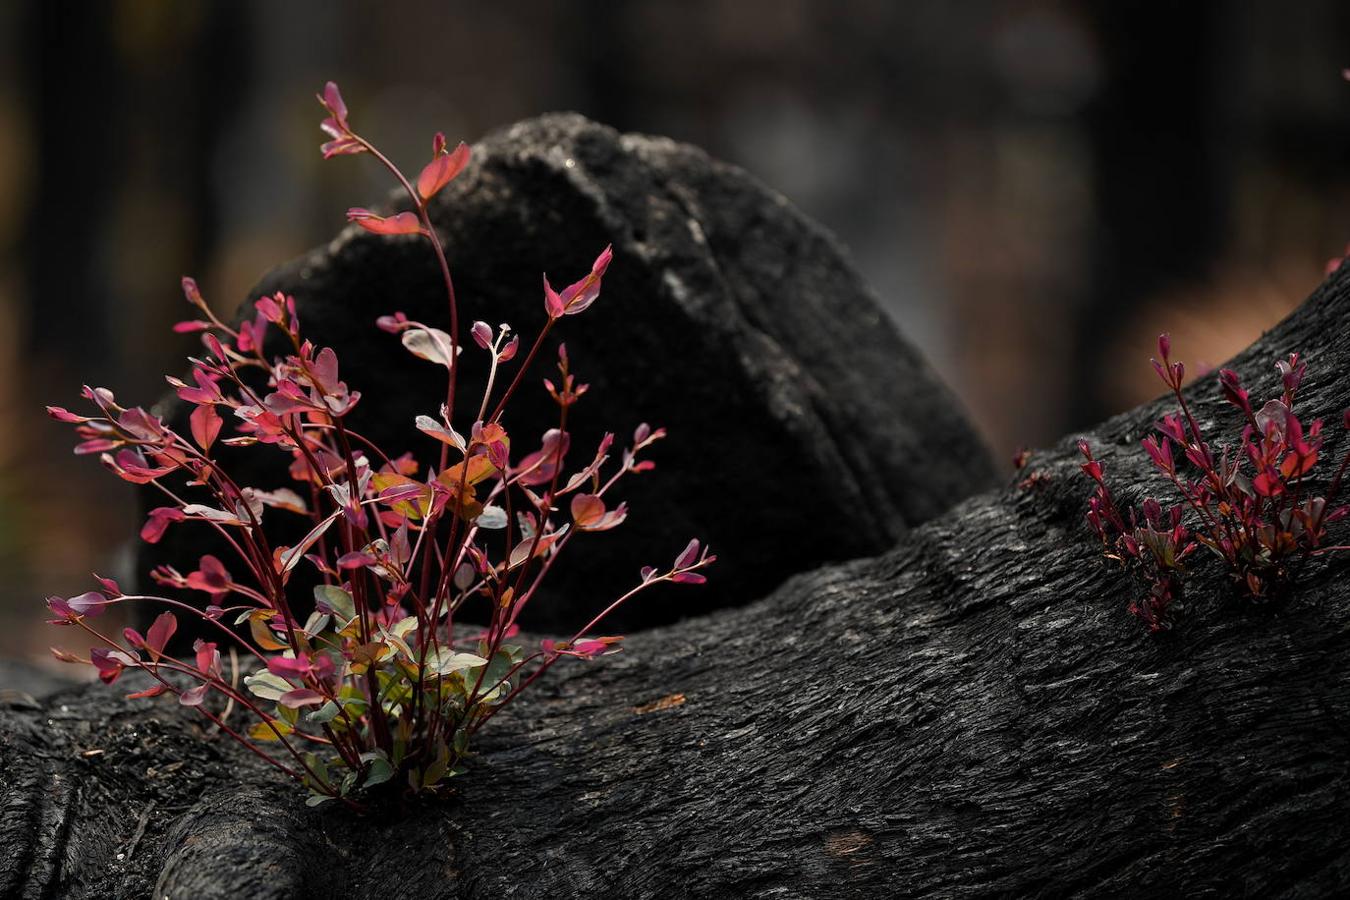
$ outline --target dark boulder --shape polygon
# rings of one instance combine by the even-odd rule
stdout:
[[[993,465],[953,395],[896,331],[833,237],[743,171],[672,140],[620,133],[575,115],[552,115],[517,124],[477,144],[471,166],[444,193],[434,213],[446,240],[463,321],[509,322],[531,339],[544,321],[541,272],[562,284],[579,277],[606,243],[616,251],[599,303],[555,331],[591,392],[576,409],[573,460],[585,459],[606,429],[625,439],[642,420],[667,426],[671,436],[653,454],[659,469],[624,486],[633,511],[623,528],[578,543],[551,579],[551,593],[526,614],[528,626],[562,631],[633,585],[641,565],[664,563],[695,535],[713,546],[721,558],[706,588],[649,594],[611,621],[621,630],[668,621],[763,595],[792,574],[824,563],[879,553],[905,531],[993,482]],[[296,296],[309,337],[337,349],[346,381],[365,394],[352,422],[391,450],[432,454],[411,426],[416,414],[434,414],[444,398],[443,369],[407,355],[397,338],[374,329],[376,316],[400,310],[434,324],[447,320],[446,301],[431,251],[420,239],[377,237],[351,227],[329,245],[280,268],[261,282],[253,296],[280,290]],[[542,355],[505,420],[519,455],[534,448],[557,414],[538,382],[553,373],[554,350]],[[190,562],[202,549],[198,531],[171,528],[171,539],[143,555],[141,570],[163,561]],[[480,397],[484,355],[470,344],[462,369],[463,397]],[[275,468],[248,476],[257,483],[283,484],[280,453]]]

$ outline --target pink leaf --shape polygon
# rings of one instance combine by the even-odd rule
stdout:
[[[473,323],[471,330],[471,334],[476,344],[483,349],[487,349],[491,346],[493,334],[491,327],[485,322],[480,320]]]
[[[379,316],[376,321],[376,325],[381,330],[390,333],[396,333],[405,329],[410,323],[406,316],[407,315],[400,311],[390,315]]]
[[[311,673],[312,668],[308,654],[302,652],[297,658],[275,657],[269,659],[267,663],[268,670],[273,674],[283,678],[300,679]]]
[[[584,656],[595,656],[604,652],[606,645],[600,641],[596,640],[582,640],[575,643],[572,648],[575,652]]]
[[[47,406],[46,409],[49,415],[54,419],[61,422],[69,424],[78,424],[92,421],[90,418],[74,414],[64,408],[55,406]]]
[[[59,625],[70,624],[75,618],[77,614],[63,598],[52,596],[47,598],[46,603],[49,609],[56,615],[61,617],[60,619],[48,620],[48,624]]]
[[[512,472],[518,482],[523,485],[537,485],[549,483],[565,456],[570,445],[570,435],[557,429],[551,429],[544,434],[541,449],[526,456]]]
[[[176,618],[172,612],[163,612],[155,620],[147,631],[145,641],[147,649],[153,658],[158,658],[162,653],[165,646],[176,630],[177,626]]]
[[[114,656],[114,651],[104,648],[95,648],[90,651],[91,662],[97,670],[100,679],[106,684],[111,684],[117,680],[124,668],[119,658],[121,654]]]
[[[101,457],[101,462],[121,478],[134,484],[145,484],[173,471],[178,466],[151,467],[140,449],[124,448],[111,458],[106,454]]]
[[[596,259],[590,272],[583,278],[567,287],[560,293],[555,293],[545,276],[545,293],[546,309],[552,319],[564,315],[576,315],[588,308],[599,296],[602,278],[612,260],[612,246],[607,246]]]
[[[125,695],[127,699],[142,699],[155,697],[167,692],[168,687],[160,682],[148,688]]]
[[[345,386],[341,385],[338,376],[338,362],[335,352],[330,348],[326,347],[319,351],[310,365],[310,373],[315,386],[325,393],[337,393],[342,391]]]
[[[215,335],[208,332],[202,335],[202,342],[216,359],[228,364],[229,358],[227,353],[220,341]]]
[[[338,569],[343,570],[358,569],[369,565],[374,565],[377,561],[376,557],[369,553],[364,551],[352,551],[341,556],[337,561],[337,565]]]
[[[186,300],[192,305],[204,309],[206,306],[195,279],[184,275],[181,280],[181,287]]]
[[[190,428],[195,441],[204,451],[208,451],[218,436],[223,425],[222,419],[216,412],[213,406],[203,405],[195,408],[190,416]]]
[[[696,562],[700,545],[700,541],[696,538],[691,540],[683,552],[677,558],[674,564],[674,569],[684,569],[690,567]]]
[[[439,153],[421,172],[417,181],[417,192],[425,200],[429,200],[459,174],[469,162],[470,148],[461,141],[452,153]]]
[[[201,557],[199,569],[186,575],[186,587],[210,594],[213,602],[218,602],[228,594],[232,580],[230,574],[218,558],[209,554]]]
[[[366,153],[366,147],[354,138],[344,136],[325,143],[321,145],[321,151],[325,159],[331,158],[338,155]],[[321,126],[328,134],[333,134],[339,130],[332,119],[327,119]]]
[[[194,644],[195,658],[197,669],[204,674],[211,675],[218,675],[220,668],[220,655],[215,642],[208,642],[198,639]]]
[[[122,442],[117,440],[101,438],[88,440],[77,445],[74,451],[76,455],[87,455],[95,453],[101,453],[118,447]]]
[[[337,84],[329,80],[325,85],[322,94],[319,98],[321,103],[325,108],[345,128],[348,111]]]
[[[178,396],[185,401],[191,403],[213,403],[224,399],[218,386],[218,379],[195,366],[192,371],[196,387],[189,387],[181,380],[171,377],[165,379],[177,389]]]
[[[192,707],[199,706],[203,703],[205,696],[210,687],[209,684],[204,683],[183,692],[179,695],[179,703],[184,706],[188,706]]]
[[[1275,496],[1284,492],[1284,484],[1272,470],[1262,472],[1252,479],[1252,485],[1258,494],[1269,497]]]
[[[543,280],[546,312],[550,318],[559,318],[565,314],[566,308],[560,296],[552,287],[546,275],[544,275]]]
[[[170,522],[183,521],[186,517],[182,510],[171,507],[160,507],[151,511],[147,521],[141,530],[140,535],[143,540],[152,544],[157,543],[163,536]]]
[[[92,617],[96,617],[104,612],[109,601],[103,594],[91,591],[68,599],[66,603],[72,611],[79,615],[86,615]]]
[[[324,696],[316,691],[309,689],[297,689],[283,693],[278,702],[283,706],[293,709],[308,705],[321,704],[325,702]]]
[[[275,298],[263,296],[255,302],[255,310],[266,319],[275,324],[281,324],[284,320],[284,312],[282,306]],[[275,297],[283,297],[279,292]]]
[[[411,212],[401,212],[389,217],[384,217],[362,208],[352,208],[347,211],[348,220],[373,233],[387,235],[412,234],[425,234],[418,216]]]

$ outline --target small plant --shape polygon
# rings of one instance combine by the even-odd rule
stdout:
[[[1215,450],[1205,439],[1182,390],[1184,364],[1170,361],[1170,338],[1164,333],[1158,340],[1159,357],[1151,364],[1177,400],[1178,411],[1165,416],[1141,443],[1154,466],[1170,482],[1179,502],[1167,509],[1150,496],[1139,508],[1122,512],[1106,482],[1101,462],[1095,459],[1087,440],[1079,440],[1083,472],[1097,484],[1087,512],[1087,520],[1102,542],[1105,555],[1139,576],[1148,586],[1148,594],[1128,607],[1154,632],[1170,627],[1170,608],[1183,597],[1186,559],[1201,546],[1222,560],[1240,592],[1253,600],[1267,600],[1279,595],[1290,582],[1299,563],[1312,555],[1346,548],[1325,545],[1327,526],[1347,515],[1347,507],[1334,508],[1350,458],[1347,451],[1326,490],[1318,493],[1310,475],[1319,460],[1323,439],[1320,419],[1305,428],[1293,409],[1307,367],[1297,353],[1275,363],[1282,379],[1282,393],[1256,410],[1235,371],[1221,370],[1218,377],[1225,400],[1241,413],[1242,429],[1237,447],[1222,444]],[[1350,431],[1349,409],[1342,418]]]
[[[456,391],[462,348],[451,270],[428,214],[428,202],[466,167],[471,150],[435,135],[432,158],[413,183],[352,127],[337,86],[329,82],[319,99],[326,111],[324,157],[368,152],[386,167],[408,194],[413,209],[387,216],[352,208],[349,220],[376,234],[419,236],[428,242],[442,274],[449,307],[449,333],[392,312],[375,323],[414,355],[446,370],[446,398],[437,415],[420,415],[412,425],[440,443],[439,463],[423,474],[411,453],[390,454],[347,425],[348,414],[361,402],[378,404],[341,381],[337,355],[304,339],[294,299],[280,294],[256,300],[252,319],[232,328],[213,312],[190,278],[182,281],[186,298],[203,316],[174,328],[201,334],[206,356],[191,359],[191,380],[167,379],[192,410],[185,434],[139,407],[123,408],[106,388],[84,389],[96,412],[87,417],[49,406],[50,415],[77,428],[77,454],[94,454],[122,480],[158,489],[168,502],[150,512],[140,537],[154,544],[170,526],[212,528],[232,551],[230,563],[206,554],[188,574],[164,565],[151,574],[159,585],[207,594],[204,609],[171,597],[126,594],[113,579],[98,578],[99,590],[47,601],[57,624],[82,629],[97,642],[87,657],[54,649],[63,661],[91,664],[109,685],[126,669],[141,669],[154,683],[131,698],[172,694],[266,761],[311,789],[311,804],[338,798],[353,806],[356,791],[400,777],[412,792],[429,791],[461,771],[473,735],[563,656],[590,659],[618,650],[621,638],[595,632],[614,609],[659,583],[698,584],[715,557],[693,539],[666,570],[644,567],[634,587],[605,607],[568,638],[521,646],[517,621],[568,546],[579,536],[622,525],[628,508],[612,496],[621,479],[654,468],[642,455],[666,433],[642,424],[612,464],[614,435],[608,433],[585,462],[565,476],[571,410],[588,389],[571,370],[564,344],[557,345],[557,380],[543,380],[559,414],[533,451],[516,455],[502,418],[549,334],[563,317],[580,314],[598,299],[612,250],[601,251],[588,274],[559,292],[544,278],[544,324],[504,390],[495,390],[521,341],[509,326],[474,322],[469,333],[488,370],[484,394],[470,402]],[[237,482],[212,453],[223,444],[289,454],[295,489],[264,490]],[[114,604],[148,602],[166,606],[145,633],[104,634],[89,621]],[[318,572],[314,611],[302,619],[292,608],[287,582],[302,564]],[[307,518],[309,530],[294,546],[271,546],[262,522],[275,515]],[[170,653],[179,615],[199,617],[214,640],[198,639],[185,659]],[[240,687],[238,666],[223,664],[222,649],[250,664]],[[477,606],[487,626],[465,625],[461,612]],[[237,706],[252,716],[253,724],[236,728],[229,717]],[[455,421],[472,421],[467,436],[455,430]]]

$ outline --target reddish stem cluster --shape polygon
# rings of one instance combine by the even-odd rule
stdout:
[[[1087,520],[1102,542],[1105,555],[1140,575],[1149,587],[1148,595],[1131,603],[1130,609],[1155,632],[1170,627],[1169,607],[1181,598],[1185,574],[1184,560],[1201,545],[1220,558],[1246,597],[1266,600],[1278,594],[1289,582],[1298,563],[1314,554],[1343,548],[1326,546],[1327,526],[1347,515],[1347,507],[1333,508],[1350,458],[1347,451],[1325,491],[1317,491],[1310,476],[1319,459],[1323,441],[1323,423],[1318,419],[1305,428],[1293,409],[1307,366],[1296,353],[1275,363],[1283,384],[1280,396],[1255,409],[1237,373],[1221,369],[1218,380],[1225,400],[1241,413],[1243,425],[1237,449],[1223,444],[1216,449],[1207,442],[1183,392],[1184,364],[1170,361],[1170,338],[1165,334],[1159,337],[1154,369],[1176,399],[1177,411],[1164,417],[1141,445],[1156,469],[1170,482],[1179,502],[1166,512],[1154,498],[1145,499],[1139,512],[1120,510],[1105,480],[1102,466],[1084,439],[1078,443],[1085,460],[1081,469],[1097,485],[1088,506]],[[1343,419],[1350,430],[1349,409]]]
[[[518,645],[518,619],[576,536],[621,526],[628,508],[612,496],[621,479],[654,467],[643,455],[666,432],[641,424],[613,464],[614,434],[606,434],[592,456],[567,475],[569,412],[587,390],[571,370],[565,347],[558,345],[559,381],[544,380],[559,415],[532,452],[516,456],[502,417],[555,323],[595,303],[612,256],[606,247],[586,276],[558,293],[544,280],[545,323],[507,387],[494,397],[500,371],[516,357],[520,338],[506,325],[472,324],[472,342],[488,356],[485,394],[457,415],[456,377],[461,353],[454,285],[427,203],[469,163],[468,146],[449,151],[438,133],[430,162],[413,183],[350,126],[342,97],[331,82],[319,98],[326,111],[324,156],[372,153],[406,190],[414,210],[387,217],[353,208],[348,219],[373,233],[417,236],[429,242],[442,274],[449,307],[449,333],[395,312],[376,322],[415,356],[446,368],[446,398],[437,415],[417,416],[415,429],[441,443],[439,463],[424,473],[410,453],[394,456],[351,428],[346,417],[364,398],[340,379],[337,355],[304,339],[294,299],[281,294],[256,300],[252,318],[233,328],[215,315],[190,278],[183,281],[185,297],[203,316],[176,326],[179,332],[200,332],[206,355],[191,359],[191,381],[168,379],[192,410],[186,434],[139,407],[123,408],[106,388],[84,389],[96,412],[87,417],[49,406],[52,416],[77,427],[79,454],[94,454],[121,479],[161,491],[168,502],[151,511],[140,536],[154,544],[177,522],[213,529],[233,552],[229,563],[205,554],[190,573],[163,565],[150,574],[160,586],[206,594],[205,608],[170,597],[126,594],[112,579],[99,579],[99,589],[73,598],[48,598],[55,624],[81,628],[97,643],[86,657],[58,649],[58,659],[92,665],[107,684],[128,668],[146,672],[153,684],[132,697],[174,694],[269,763],[310,787],[312,803],[340,797],[398,776],[414,791],[430,790],[459,771],[472,735],[562,657],[589,659],[617,650],[621,637],[594,633],[610,611],[659,583],[701,583],[714,557],[694,539],[666,570],[643,568],[637,584],[566,639]],[[238,483],[212,453],[218,446],[275,447],[289,456],[294,488],[266,490]],[[112,605],[143,600],[168,606],[144,635],[131,628],[110,636],[89,622]],[[177,659],[168,650],[180,615],[199,616],[216,640],[196,640],[191,657]],[[319,573],[312,614],[299,617],[287,587],[302,563]],[[307,518],[309,531],[293,546],[272,546],[264,522],[277,515]],[[253,662],[240,687],[238,670],[226,673],[220,647]],[[459,612],[472,603],[485,609],[486,627],[465,627]],[[253,725],[238,730],[227,721],[236,705],[253,716]],[[288,352],[269,357],[263,345],[276,333]],[[205,703],[211,691],[224,697],[224,705]],[[465,435],[456,430],[456,421],[472,422]]]

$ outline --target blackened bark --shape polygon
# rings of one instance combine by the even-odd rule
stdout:
[[[219,740],[199,742],[195,720],[169,705],[131,706],[93,688],[56,696],[42,712],[20,709],[3,714],[0,777],[8,788],[0,831],[5,896],[134,896],[295,898],[341,889],[350,897],[827,897],[1017,895],[1335,895],[1350,881],[1350,671],[1350,595],[1342,559],[1306,568],[1285,603],[1255,609],[1237,598],[1220,568],[1200,561],[1177,629],[1151,637],[1124,610],[1137,587],[1105,564],[1081,520],[1087,490],[1068,439],[1031,460],[1046,477],[1040,488],[1010,487],[967,500],[877,557],[800,574],[759,602],[633,636],[624,655],[560,669],[496,724],[452,799],[357,817],[340,809],[306,810],[299,795]],[[1233,363],[1261,393],[1276,391],[1271,359],[1297,348],[1310,362],[1301,408],[1332,417],[1350,394],[1350,273],[1343,273]],[[1110,420],[1090,435],[1115,482],[1131,494],[1160,487],[1135,445],[1165,406],[1154,403]],[[1236,426],[1208,379],[1190,391],[1204,423]],[[143,812],[147,823],[133,853],[128,850]]]

